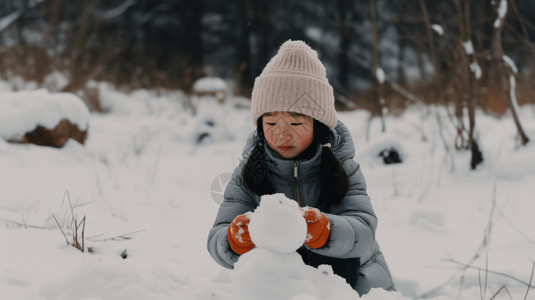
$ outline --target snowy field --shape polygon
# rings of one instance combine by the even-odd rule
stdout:
[[[88,138],[84,146],[70,140],[63,149],[6,143],[0,137],[0,299],[234,299],[237,282],[232,282],[232,272],[217,265],[206,251],[206,238],[217,211],[221,192],[219,178],[224,179],[237,165],[245,139],[252,129],[248,107],[234,108],[235,103],[243,104],[243,99],[232,99],[224,107],[204,99],[198,106],[197,116],[193,116],[185,110],[181,94],[155,95],[143,90],[127,96],[101,85],[102,105],[112,111],[106,114],[90,114]],[[402,116],[386,118],[387,135],[381,135],[379,119],[371,123],[367,140],[368,113],[361,111],[338,113],[352,132],[357,153],[379,221],[377,237],[391,269],[399,292],[395,293],[374,290],[362,299],[490,299],[497,293],[495,299],[535,299],[535,290],[528,290],[535,254],[535,107],[522,107],[521,117],[528,135],[533,139],[530,146],[518,148],[515,138],[516,131],[511,116],[499,119],[479,113],[477,119],[481,147],[486,161],[474,171],[469,170],[470,152],[447,152],[438,132],[436,111],[442,116],[443,134],[451,150],[454,133],[443,108],[410,108]],[[85,253],[68,245],[54,218],[72,241],[72,211],[79,222],[85,217]],[[402,151],[404,163],[385,166],[375,152],[383,147],[394,145]]]

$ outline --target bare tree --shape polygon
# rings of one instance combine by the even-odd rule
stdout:
[[[495,63],[499,78],[507,99],[509,108],[511,109],[512,114],[522,145],[526,145],[528,143],[529,139],[524,131],[518,115],[518,106],[516,94],[516,77],[517,69],[513,61],[505,55],[502,46],[502,29],[505,23],[505,18],[507,11],[507,0],[500,0],[495,2],[495,9],[497,17],[494,23],[493,36],[493,62]]]
[[[471,40],[470,23],[470,1],[455,0],[455,5],[458,13],[459,31],[459,45],[462,50],[461,59],[464,70],[467,75],[468,85],[468,91],[466,99],[466,105],[468,109],[469,125],[469,144],[472,155],[471,162],[470,164],[472,169],[475,169],[477,165],[483,161],[483,157],[475,137],[476,122],[475,121],[475,109],[477,86],[477,82],[481,75],[481,70],[476,60],[473,45]]]

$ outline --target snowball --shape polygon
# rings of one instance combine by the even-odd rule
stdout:
[[[297,202],[286,198],[284,194],[281,193],[277,194],[263,196],[259,206],[252,215],[249,226],[249,230],[252,240],[257,247],[271,250],[280,253],[290,253],[295,251],[302,245],[305,240],[307,232],[306,222],[298,206]]]
[[[284,194],[275,194],[262,197],[259,207],[252,213],[249,225],[249,232],[256,247],[250,251],[242,255],[234,265],[232,276],[233,289],[237,300],[253,299],[258,300],[284,300],[313,299],[323,300],[348,299],[359,299],[358,294],[343,278],[333,273],[331,266],[322,266],[318,269],[305,264],[299,254],[295,252],[303,243],[307,234],[306,222],[299,207],[295,201],[286,198]]]

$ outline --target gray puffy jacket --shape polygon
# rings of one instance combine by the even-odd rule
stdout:
[[[343,166],[349,177],[349,186],[346,196],[337,204],[331,205],[330,208],[318,206],[320,190],[319,170],[321,162],[321,146],[317,145],[318,149],[312,158],[305,160],[289,160],[283,159],[265,145],[269,163],[267,167],[268,177],[275,191],[279,193],[284,193],[289,199],[299,199],[300,206],[307,206],[316,207],[321,210],[330,221],[331,229],[329,240],[324,247],[312,251],[321,255],[337,258],[360,258],[360,272],[355,289],[361,295],[376,287],[393,290],[394,286],[392,278],[383,255],[375,238],[377,219],[366,191],[366,183],[358,163],[354,160],[355,150],[351,136],[347,128],[342,122],[338,121],[337,125],[331,132],[330,140],[334,154],[342,162]],[[227,239],[227,230],[228,226],[236,216],[253,210],[260,204],[260,196],[254,194],[244,187],[241,181],[242,168],[246,161],[246,157],[250,152],[255,144],[257,138],[256,132],[250,135],[243,152],[244,157],[234,172],[224,194],[224,201],[220,207],[214,224],[208,236],[208,250],[212,257],[221,265],[226,268],[232,268],[239,257],[231,248]]]

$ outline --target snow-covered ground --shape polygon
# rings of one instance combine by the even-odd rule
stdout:
[[[253,129],[248,108],[234,109],[235,99],[222,106],[206,99],[196,101],[198,108],[196,116],[187,113],[181,93],[157,95],[146,91],[125,95],[101,85],[102,104],[112,111],[107,114],[91,114],[88,139],[84,146],[70,140],[63,149],[9,144],[0,139],[0,299],[234,299],[232,272],[217,265],[206,251],[206,239],[218,208],[221,182],[237,165],[246,136]],[[442,114],[443,134],[450,147],[454,137],[443,108],[408,109],[401,117],[387,117],[387,135],[381,135],[379,120],[372,121],[367,141],[368,113],[361,111],[339,113],[339,117],[351,129],[357,151],[379,221],[377,236],[397,284],[398,294],[375,290],[362,299],[409,299],[426,297],[440,299],[489,299],[504,286],[495,299],[525,299],[535,299],[535,291],[527,288],[535,258],[535,170],[535,143],[521,148],[516,146],[514,124],[510,116],[499,119],[479,113],[477,117],[480,143],[486,161],[474,171],[469,170],[470,152],[446,152],[439,134],[435,112]],[[72,242],[71,205],[79,224],[85,216],[85,247],[92,247],[92,253],[82,252],[68,245],[56,222],[55,217]],[[390,144],[399,148],[405,163],[385,166],[375,153]],[[523,106],[520,117],[530,138],[535,139],[535,108]]]

